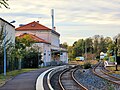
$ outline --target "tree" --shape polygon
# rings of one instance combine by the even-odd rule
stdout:
[[[2,5],[6,7],[7,8],[9,8],[9,6],[7,2],[9,0],[0,0],[0,7],[1,9]]]
[[[16,37],[16,43],[20,43],[24,45],[25,46],[29,47],[34,43],[36,42],[28,35],[30,34],[27,34],[25,35],[21,38],[22,37]]]
[[[4,35],[3,31],[3,27],[2,25],[0,32],[0,68],[4,68],[3,67],[3,45]],[[4,69],[1,69],[0,72],[0,74],[3,70]]]
[[[33,45],[36,41],[33,39],[32,38],[29,34],[24,34],[23,36],[17,37],[16,38],[16,47],[15,45],[16,49],[16,57],[18,58],[19,64],[19,69],[21,69],[21,63],[25,64],[24,65],[24,67],[38,67],[39,62],[41,59],[41,53],[39,51],[39,47],[35,47],[35,45],[33,48]]]
[[[82,56],[84,54],[85,48],[85,44],[83,39],[79,39],[79,40],[74,42],[73,47],[73,58],[77,57],[78,56]]]
[[[26,50],[26,54],[23,59],[23,67],[26,68],[36,68],[40,65],[38,64],[42,64],[43,63],[39,61],[41,61],[41,57],[42,57],[40,52],[39,52],[33,48],[29,49],[27,52]]]
[[[26,48],[27,46],[30,47],[30,42],[28,41],[26,40],[28,39],[16,37],[15,42],[16,42],[15,47],[15,53],[17,60],[18,58],[19,65],[18,69],[21,69],[21,66],[22,60],[26,54]]]
[[[93,51],[93,43],[91,38],[87,38],[85,41],[85,46],[87,50],[87,53],[92,53]]]
[[[96,56],[99,56],[100,52],[106,52],[107,50],[105,41],[104,37],[99,35],[95,35],[93,39],[93,45],[94,53],[96,53]]]
[[[108,52],[109,51],[114,50],[114,44],[111,38],[110,37],[106,37],[105,40],[105,46]]]
[[[107,52],[106,43],[104,37],[100,37],[99,47],[99,51],[102,52]]]
[[[3,68],[3,61],[4,57],[3,59],[4,55],[4,48],[6,48],[6,52],[7,50],[6,55],[7,53],[10,49],[10,41],[9,43],[10,39],[7,39],[4,43],[4,39],[7,37],[7,33],[5,36],[4,33],[5,29],[4,31],[5,27],[5,23],[0,26],[1,27],[0,30],[0,67]],[[7,54],[7,56],[8,56],[8,55]],[[0,70],[0,72],[1,72],[1,71]]]
[[[118,51],[118,56],[120,56],[120,34],[117,35],[113,38],[114,42],[116,38],[117,39],[117,43]]]
[[[19,63],[19,69],[21,69],[21,64],[22,60],[25,56],[27,51],[26,49],[27,47],[31,47],[31,46],[34,42],[34,41],[30,36],[26,34],[26,36],[25,34],[22,38],[20,37],[16,37],[15,41],[16,39],[15,43],[16,42],[15,48],[16,46],[16,56],[19,60],[18,59]]]
[[[68,57],[71,61],[73,58],[73,47],[72,46],[68,46]]]
[[[65,48],[66,48],[67,50],[68,46],[67,42],[62,43],[64,44],[60,44],[60,47]]]
[[[94,51],[92,52],[96,53],[96,57],[99,53],[97,52],[98,50],[98,46],[99,44],[98,39],[99,37],[98,36],[94,36],[93,43],[93,49]]]

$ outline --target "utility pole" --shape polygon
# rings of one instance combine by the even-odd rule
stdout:
[[[85,57],[87,61],[87,44],[85,39]]]

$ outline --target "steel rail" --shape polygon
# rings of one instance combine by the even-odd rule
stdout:
[[[72,73],[72,77],[75,82],[83,89],[81,90],[89,90],[79,82],[78,81],[75,77],[74,74],[77,69],[75,69]]]
[[[72,79],[77,85],[78,87],[79,85],[80,90],[89,90],[87,88],[77,81],[77,79],[75,79],[74,75],[75,71],[79,68],[76,67],[74,68],[70,68],[63,71],[59,76],[59,84],[62,90],[66,90],[61,80],[63,74],[66,74],[64,73],[71,71],[69,70],[74,69],[76,70],[73,70],[70,74],[72,78]],[[77,69],[75,69],[75,68],[76,68]],[[66,81],[66,83],[67,83],[67,82]]]
[[[112,82],[114,84],[120,85],[120,78],[114,77],[114,76],[110,75],[104,71],[102,70],[103,67],[99,67],[102,62],[100,62],[92,69],[92,71],[95,75],[103,79],[105,79],[105,80]],[[96,71],[98,69],[99,71]],[[98,67],[99,67],[99,68]]]

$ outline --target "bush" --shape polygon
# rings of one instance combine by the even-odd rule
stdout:
[[[29,51],[23,59],[22,64],[23,68],[37,68],[39,65],[40,64],[44,63],[41,61],[41,54],[39,52],[40,55],[38,57],[38,52],[32,51],[30,51],[30,53]],[[38,61],[38,59],[39,59],[39,60]]]
[[[110,57],[106,56],[105,55],[104,60],[109,60],[109,58]]]
[[[85,64],[84,62],[84,69],[88,69],[91,68],[91,63],[90,62],[86,62]]]

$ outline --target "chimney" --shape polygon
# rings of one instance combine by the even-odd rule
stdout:
[[[55,32],[56,31],[56,27],[54,27]]]
[[[54,9],[51,10],[51,11],[52,23],[52,30],[54,30]]]
[[[24,26],[26,24],[19,24],[19,26]]]
[[[39,21],[36,22],[39,23]]]

